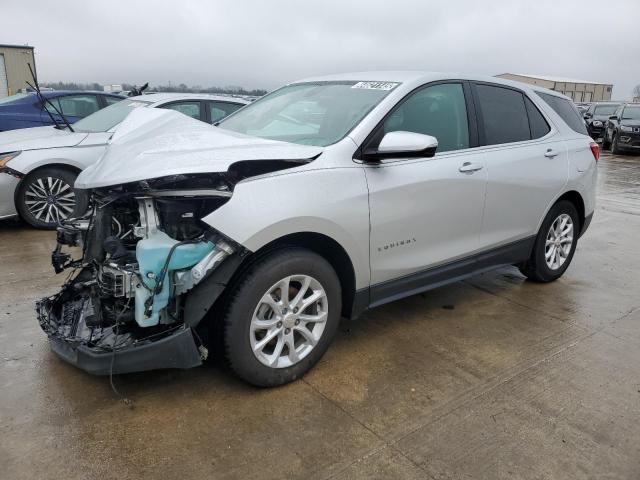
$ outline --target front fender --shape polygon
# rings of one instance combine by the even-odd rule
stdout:
[[[67,166],[81,171],[91,164],[98,160],[104,150],[105,146],[100,146],[59,148],[35,150],[25,150],[18,156],[9,162],[7,166],[16,171],[25,175],[38,168],[49,166]]]
[[[357,289],[367,287],[370,281],[369,266],[369,217],[368,194],[364,172],[359,166],[345,168],[311,169],[260,177],[244,181],[236,185],[233,195],[227,203],[201,220],[251,251],[256,251],[275,240],[290,234],[308,232],[323,234],[333,239],[341,245],[349,256],[355,271]]]

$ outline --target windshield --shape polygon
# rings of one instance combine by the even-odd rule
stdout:
[[[74,131],[87,133],[106,132],[124,120],[133,109],[150,105],[150,102],[134,100],[122,100],[90,115],[76,122],[73,126]]]
[[[619,105],[613,104],[615,105],[600,105],[595,107],[594,114],[598,116],[609,116],[614,114]]]
[[[383,82],[364,82],[347,81],[339,82],[305,83],[286,86],[268,95],[245,107],[221,122],[220,128],[263,138],[313,146],[326,146],[341,140],[374,107],[396,87],[399,83]]]
[[[628,119],[633,120],[640,120],[640,106],[637,106],[631,107],[628,106],[624,108],[622,118],[624,120]]]
[[[31,94],[23,93],[20,93],[0,99],[0,105],[5,105],[14,103],[18,102],[23,99],[28,97],[32,95]]]

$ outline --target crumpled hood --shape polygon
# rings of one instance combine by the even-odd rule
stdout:
[[[0,153],[16,151],[23,151],[52,148],[71,147],[79,144],[86,137],[88,133],[72,132],[68,130],[59,130],[52,126],[43,126],[41,127],[27,128],[8,131],[4,132],[0,132]]]
[[[234,163],[245,160],[303,160],[313,158],[323,151],[322,147],[305,146],[248,136],[211,126],[171,110],[147,108],[135,110],[119,125],[101,159],[83,171],[76,180],[75,187],[82,189],[96,188],[180,174],[225,172]]]

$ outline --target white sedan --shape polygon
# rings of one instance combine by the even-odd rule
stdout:
[[[73,124],[71,128],[48,126],[0,132],[0,219],[19,216],[32,226],[39,228],[53,228],[74,212],[82,212],[86,207],[87,198],[74,192],[73,185],[78,174],[101,157],[109,140],[122,120],[134,109],[149,107],[172,109],[209,124],[214,124],[250,102],[244,98],[204,94],[158,93],[129,98],[101,110]]]

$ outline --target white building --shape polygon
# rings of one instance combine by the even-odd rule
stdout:
[[[576,102],[609,101],[611,98],[613,85],[591,81],[539,75],[505,73],[495,76],[497,77],[541,86],[559,92],[572,98]]]

